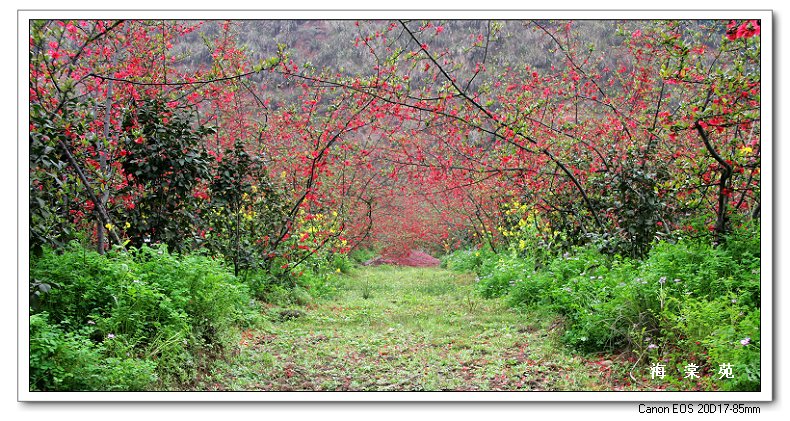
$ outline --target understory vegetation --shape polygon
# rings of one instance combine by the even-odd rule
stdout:
[[[445,267],[458,271],[473,271],[477,273],[475,288],[483,297],[504,297],[509,306],[552,311],[562,323],[562,343],[582,353],[629,353],[644,367],[657,364],[665,365],[669,378],[681,385],[686,364],[697,364],[704,388],[747,391],[760,389],[760,258],[759,224],[737,229],[720,247],[713,247],[709,241],[692,238],[657,242],[643,260],[602,253],[597,245],[578,247],[555,256],[539,259],[530,251],[513,249],[497,253],[485,248],[454,252],[443,259]],[[724,364],[732,365],[734,378],[721,378],[719,368]]]
[[[316,261],[310,270],[279,279],[260,273],[234,277],[232,268],[219,260],[199,254],[183,255],[169,252],[165,245],[112,251],[102,255],[75,242],[62,251],[45,250],[42,255],[31,260],[30,373],[30,390],[53,391],[119,391],[180,390],[191,385],[201,372],[215,360],[235,350],[239,329],[254,328],[264,322],[261,301],[286,305],[306,305],[315,297],[330,297],[338,291],[337,273],[349,268],[344,259],[338,259],[339,266]]]

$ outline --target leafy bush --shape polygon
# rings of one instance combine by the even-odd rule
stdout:
[[[602,254],[596,246],[581,247],[550,260],[537,271],[529,260],[515,254],[481,255],[474,252],[457,252],[444,259],[449,268],[474,268],[479,277],[477,291],[485,297],[505,296],[511,306],[543,307],[563,317],[562,339],[567,345],[584,352],[611,352],[617,350],[629,350],[651,361],[661,360],[673,364],[685,364],[692,360],[714,375],[719,365],[727,363],[739,366],[735,379],[725,379],[717,383],[718,387],[729,390],[759,390],[759,346],[760,260],[758,226],[748,225],[730,235],[721,247],[715,247],[701,240],[681,240],[675,243],[660,242],[655,244],[644,261]]]
[[[88,332],[66,332],[49,321],[48,314],[44,312],[30,316],[30,378],[29,383],[31,391],[71,391],[75,390],[92,391],[114,390],[121,391],[137,391],[148,390],[157,379],[155,372],[156,362],[135,358],[106,356],[103,343],[97,344],[88,339]]]
[[[527,274],[522,278],[515,281],[506,298],[509,305],[514,306],[524,305],[529,306],[541,302],[545,302],[549,296],[545,294],[545,290],[552,288],[553,279],[551,275],[545,272],[536,272]]]
[[[483,262],[487,261],[494,257],[495,255],[490,249],[484,248],[483,249],[465,250],[459,250],[444,256],[441,259],[441,266],[452,270],[464,272],[465,271],[476,271],[482,266]]]
[[[659,340],[659,345],[653,358],[679,366],[685,364],[689,355],[703,358],[695,363],[702,365],[702,369],[716,373],[721,364],[732,364],[734,377],[721,383],[723,390],[758,391],[760,387],[760,310],[740,303],[731,296],[707,300],[691,298],[681,302],[676,313],[668,311],[662,315],[666,323],[664,334]]]
[[[342,285],[342,281],[337,272],[323,273],[318,274],[318,273],[307,271],[298,280],[298,285],[310,294],[310,296],[317,298],[331,298],[337,296]]]
[[[308,303],[314,298],[330,298],[336,296],[342,283],[340,275],[351,271],[353,267],[352,261],[345,255],[334,253],[325,254],[317,253],[304,260],[297,268],[287,267],[278,271],[270,270],[259,270],[245,273],[243,280],[255,297],[265,302],[280,305],[304,305]]]
[[[370,260],[380,254],[374,249],[362,248],[358,248],[351,251],[347,256],[354,262],[359,263],[363,263]]]
[[[128,152],[120,157],[120,161],[124,174],[130,175],[123,191],[135,198],[134,206],[126,206],[117,220],[127,220],[125,231],[134,246],[143,246],[145,238],[168,244],[171,250],[184,251],[196,232],[194,211],[202,202],[193,194],[195,188],[210,178],[209,164],[211,160],[206,150],[204,138],[216,132],[214,128],[207,126],[195,126],[196,110],[192,108],[185,110],[171,108],[161,99],[140,101],[124,118],[123,148]]]
[[[64,333],[54,329],[49,336],[62,337],[62,341],[71,341],[83,354],[68,357],[74,359],[90,351],[102,358],[84,357],[100,361],[104,358],[137,358],[153,362],[159,378],[166,384],[184,382],[194,378],[198,356],[223,351],[228,343],[234,324],[249,323],[254,316],[247,287],[241,284],[219,263],[210,258],[198,255],[182,256],[168,253],[166,246],[148,247],[101,255],[72,244],[63,254],[45,250],[42,257],[31,262],[31,281],[52,287],[44,294],[40,294],[34,313],[47,313],[46,319]],[[80,367],[77,363],[63,363],[57,369],[71,372],[69,367]],[[93,343],[100,347],[77,346],[76,341],[86,344]],[[42,363],[31,358],[31,366]],[[108,383],[102,387],[116,387]]]
[[[330,266],[334,272],[349,274],[354,267],[354,260],[347,255],[338,253],[334,253],[329,257],[330,261]]]
[[[526,276],[534,271],[534,264],[530,261],[519,257],[513,254],[509,255],[501,254],[496,257],[498,258],[484,261],[478,271],[478,281],[475,288],[486,298],[497,297],[506,294],[511,287]]]
[[[208,227],[200,243],[212,252],[222,254],[233,266],[235,275],[241,276],[247,272],[277,267],[278,263],[275,258],[278,254],[270,243],[270,238],[276,238],[280,233],[282,221],[286,218],[286,206],[281,189],[274,184],[270,178],[265,163],[255,155],[247,152],[243,142],[236,142],[232,148],[225,149],[215,171],[207,196],[211,199],[206,203],[208,207],[202,216]]]

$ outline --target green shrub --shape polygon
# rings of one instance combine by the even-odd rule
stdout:
[[[441,266],[455,271],[464,272],[477,271],[485,261],[491,260],[496,255],[489,248],[482,248],[484,249],[464,250],[459,250],[444,256],[441,259]]]
[[[734,378],[723,382],[723,390],[740,391],[759,391],[761,386],[760,379],[760,309],[744,313],[742,317],[735,324],[724,325],[713,334],[711,340],[708,344],[710,360],[716,366],[723,364],[732,364]]]
[[[31,261],[31,281],[52,286],[46,294],[40,294],[34,312],[46,312],[49,321],[63,331],[67,338],[78,337],[102,346],[96,351],[104,358],[138,358],[153,362],[159,378],[166,384],[186,382],[194,378],[199,356],[222,352],[229,343],[234,326],[254,319],[248,288],[241,284],[218,262],[208,257],[196,255],[184,256],[169,253],[165,246],[144,247],[126,252],[110,252],[104,255],[72,245],[63,253],[45,251],[40,258]],[[133,367],[124,363],[122,367]]]
[[[523,278],[515,281],[506,298],[507,302],[510,306],[518,306],[522,305],[529,306],[545,301],[548,296],[545,291],[552,288],[553,279],[550,274],[543,272],[527,273]]]
[[[760,245],[757,225],[748,225],[737,230],[718,248],[700,240],[680,240],[674,243],[657,242],[644,260],[633,260],[616,255],[604,255],[594,246],[583,247],[553,258],[536,271],[530,260],[514,254],[485,255],[472,252],[456,252],[446,257],[445,262],[451,268],[473,268],[478,274],[477,292],[486,297],[506,295],[506,302],[512,306],[538,307],[558,314],[563,322],[561,339],[569,346],[583,352],[631,351],[654,362],[658,358],[676,365],[697,361],[712,377],[720,364],[729,363],[740,367],[735,379],[716,379],[717,387],[727,390],[759,390]]]
[[[343,254],[336,253],[331,255],[330,260],[331,258],[330,267],[334,273],[338,271],[345,274],[350,273],[354,266],[354,260],[347,255]]]
[[[723,379],[719,383],[724,390],[754,391],[760,390],[760,310],[741,304],[733,296],[721,297],[709,301],[691,298],[677,304],[677,312],[668,311],[663,315],[667,323],[658,351],[663,359],[679,365],[685,364],[689,355],[698,357],[703,368],[715,374],[722,364],[730,364],[733,368],[734,379]]]
[[[735,261],[744,266],[752,266],[756,263],[756,268],[759,269],[759,265],[761,253],[761,226],[758,220],[753,220],[738,226],[734,229],[732,233],[725,238],[725,248]]]
[[[529,274],[534,273],[534,265],[532,261],[519,257],[514,254],[503,254],[498,255],[494,258],[488,259],[484,261],[478,270],[478,277],[476,288],[484,297],[489,298],[501,296],[507,293],[510,288],[517,282],[523,279]]]
[[[147,390],[158,380],[155,372],[156,364],[152,361],[126,357],[108,357],[104,351],[104,343],[94,344],[85,333],[66,332],[49,321],[48,314],[44,312],[30,316],[30,345],[29,362],[30,370],[29,383],[31,391],[140,391]],[[108,337],[107,341],[115,340]]]
[[[368,261],[374,258],[378,255],[377,251],[373,249],[363,248],[358,248],[351,251],[348,256],[354,263],[360,264]]]
[[[308,293],[311,297],[322,299],[331,298],[337,296],[341,290],[342,282],[341,277],[337,272],[331,273],[323,273],[319,274],[312,272],[305,272],[299,277],[297,282],[298,286],[297,288]]]
[[[255,298],[263,300],[272,285],[278,285],[280,282],[269,272],[261,270],[254,271],[248,271],[244,273],[243,280],[244,284],[247,285],[250,292]]]
[[[314,298],[331,298],[338,294],[342,285],[341,274],[352,270],[353,265],[349,259],[341,255],[335,254],[328,257],[320,256],[306,261],[298,268],[303,270],[294,269],[290,272],[275,274],[260,270],[246,274],[244,282],[255,297],[265,302],[280,305],[304,305],[308,303]]]

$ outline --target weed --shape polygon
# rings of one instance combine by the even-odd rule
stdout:
[[[372,298],[372,288],[369,279],[366,278],[362,283],[361,286],[361,295],[363,299],[367,300],[371,298]]]
[[[470,290],[462,296],[461,300],[462,304],[466,311],[470,314],[475,313],[479,306],[479,301],[475,295],[473,291]]]
[[[164,389],[195,378],[200,358],[218,354],[227,349],[234,329],[240,324],[256,325],[257,321],[247,288],[241,284],[218,262],[200,255],[184,256],[169,253],[165,247],[146,247],[102,255],[73,244],[63,254],[45,250],[40,257],[31,261],[31,280],[52,287],[39,296],[31,318],[31,341],[40,347],[31,352],[31,372],[51,373],[54,383],[41,380],[44,376],[31,375],[31,387],[43,390],[59,389],[88,390],[144,389],[153,387],[154,378]],[[104,368],[109,360],[117,365],[123,376]],[[43,356],[52,354],[60,357],[46,360]]]
[[[458,252],[446,260],[451,267],[475,267],[478,275],[476,289],[483,297],[505,296],[510,306],[549,310],[561,316],[564,324],[561,341],[576,350],[588,353],[628,352],[638,356],[642,365],[652,363],[684,364],[693,359],[708,372],[708,380],[702,382],[704,388],[746,391],[759,389],[759,347],[760,255],[757,227],[746,226],[728,238],[722,247],[714,247],[702,241],[682,240],[675,243],[656,243],[644,260],[635,260],[601,253],[595,246],[581,247],[550,260],[539,270],[535,270],[530,261],[516,254],[485,255],[482,261],[469,264],[471,252]],[[710,379],[721,364],[733,364],[737,361],[742,371],[732,379]]]

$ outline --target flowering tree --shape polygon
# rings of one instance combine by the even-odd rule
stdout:
[[[391,178],[402,176],[427,186],[462,190],[472,204],[475,197],[495,197],[494,204],[514,196],[536,211],[539,235],[545,243],[566,245],[596,240],[609,250],[642,256],[655,238],[669,235],[709,203],[716,222],[710,225],[717,238],[727,231],[727,206],[747,216],[759,209],[759,156],[752,154],[759,142],[759,22],[660,22],[619,26],[609,22],[608,32],[617,32],[619,40],[599,51],[573,22],[524,22],[519,30],[526,32],[546,51],[543,63],[511,65],[497,55],[503,24],[482,22],[459,49],[458,37],[442,42],[449,26],[440,23],[402,21],[389,23],[359,22],[357,43],[374,57],[373,71],[367,79],[320,79],[374,97],[383,104],[378,125],[390,142],[384,154]],[[475,215],[491,239],[504,213],[478,203]],[[743,157],[739,171],[738,194],[734,194],[732,164]],[[721,172],[714,199],[709,183],[713,172]],[[703,155],[714,161],[699,167]],[[399,129],[408,136],[390,134]],[[727,148],[726,159],[718,150]],[[313,78],[293,72],[291,76]]]
[[[237,270],[255,267],[291,269],[319,251],[342,251],[373,241],[403,252],[415,246],[437,250],[484,243],[495,251],[508,244],[564,247],[594,241],[610,251],[642,257],[652,241],[680,229],[693,230],[691,219],[706,219],[718,243],[734,221],[759,217],[760,25],[758,21],[592,22],[429,22],[405,21],[353,23],[355,66],[324,62],[319,67],[299,55],[316,48],[311,44],[292,49],[280,44],[269,58],[251,50],[238,22],[54,21],[31,24],[31,239],[34,244],[65,242],[79,231],[87,231],[103,251],[108,234],[114,243],[160,241],[176,248],[206,247],[228,258]],[[514,43],[513,33],[533,47]],[[514,58],[513,51],[522,51],[526,59]],[[319,24],[315,37],[326,39]]]

